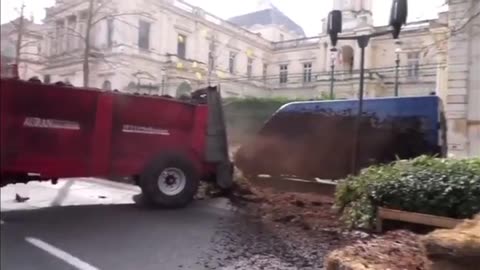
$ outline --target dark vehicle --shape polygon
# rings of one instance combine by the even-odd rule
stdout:
[[[255,138],[240,149],[235,158],[236,165],[247,175],[267,174],[272,175],[287,175],[305,178],[338,179],[343,178],[352,172],[352,160],[358,101],[352,100],[342,100],[338,101],[321,101],[295,102],[283,106],[266,122]],[[359,150],[358,161],[360,169],[374,164],[388,163],[397,159],[406,159],[424,155],[446,156],[446,126],[441,101],[436,95],[416,97],[379,98],[365,100],[359,135]]]

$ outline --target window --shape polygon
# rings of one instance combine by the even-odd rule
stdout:
[[[215,44],[213,40],[212,41],[209,45],[208,62],[208,68],[211,72],[212,71],[215,69],[215,57],[214,59]]]
[[[49,56],[55,55],[55,32],[51,31],[50,30],[47,34],[46,43],[46,53],[48,53],[48,57]]]
[[[411,79],[417,79],[419,75],[419,71],[420,53],[418,52],[412,52],[407,54],[408,76]]]
[[[79,22],[78,31],[81,34],[79,35],[84,35],[86,31],[86,26],[85,22]],[[80,48],[84,48],[85,40],[81,38],[76,39],[78,40],[78,47]]]
[[[229,59],[229,71],[232,75],[233,73],[234,75],[235,69],[236,53],[232,52],[230,52]]]
[[[6,55],[5,56],[14,58],[16,53],[16,46],[12,44],[5,44],[5,49],[6,50],[2,51],[2,55]],[[2,45],[4,45],[3,42]]]
[[[306,83],[310,83],[312,80],[312,63],[304,63],[303,68],[303,82]]]
[[[150,41],[150,30],[151,24],[148,22],[147,22],[140,20],[139,23],[138,43],[139,48],[147,50],[149,49]]]
[[[208,70],[213,71],[215,67],[214,68],[215,63],[214,65],[214,59],[213,52],[210,51],[208,55]]]
[[[288,66],[287,64],[284,64],[280,65],[280,83],[283,84],[287,83],[288,81]]]
[[[284,41],[284,35],[282,34],[280,34],[280,40],[281,42]]]
[[[178,57],[185,59],[186,57],[186,46],[187,38],[185,35],[179,34],[177,38],[177,53]]]
[[[63,52],[64,48],[64,42],[63,44],[65,31],[65,25],[63,20],[60,20],[56,22],[55,44],[55,53],[58,54]]]
[[[80,20],[87,20],[88,14],[88,12],[87,11],[83,11],[81,12],[80,13]]]
[[[266,81],[267,77],[268,65],[264,63],[263,65],[262,76],[263,80]]]
[[[86,21],[88,16],[88,12],[87,11],[83,11],[81,12],[80,12],[78,24],[78,33],[83,36],[85,36],[86,32]],[[78,48],[84,48],[85,42],[82,38],[77,38],[78,44]]]
[[[49,84],[51,81],[51,76],[47,74],[48,75],[44,75],[43,78],[43,82],[47,84]]]
[[[247,61],[247,77],[250,78],[252,77],[253,69],[253,59],[249,57]]]
[[[137,89],[137,87],[136,82],[135,84],[132,80],[127,86],[128,91],[129,90],[133,90]]]
[[[107,21],[107,46],[108,48],[112,48],[113,44],[113,36],[114,26],[114,22],[113,18],[108,18]]]
[[[105,80],[102,85],[102,88],[100,89],[107,90],[112,90],[111,82],[109,80]]]
[[[66,50],[69,51],[73,49],[74,49],[75,44],[74,43],[74,38],[75,36],[74,31],[76,31],[77,24],[76,17],[74,16],[70,16],[68,19],[68,34],[69,32],[66,42]]]

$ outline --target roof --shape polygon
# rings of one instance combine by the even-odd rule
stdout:
[[[305,36],[305,32],[301,27],[275,7],[270,8],[266,9],[234,17],[230,18],[228,21],[235,24],[247,28],[256,25],[269,25],[273,24],[277,25],[281,25],[301,36]]]

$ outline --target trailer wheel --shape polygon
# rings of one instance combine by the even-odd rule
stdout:
[[[155,206],[171,208],[176,208],[183,207],[190,203],[197,192],[199,184],[199,175],[195,167],[189,159],[181,155],[175,154],[163,155],[150,164],[140,176],[139,183],[145,198],[147,202]]]

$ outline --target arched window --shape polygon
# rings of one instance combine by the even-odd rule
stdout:
[[[132,92],[136,90],[137,88],[136,84],[132,81],[130,81],[127,86],[126,88],[127,90]]]
[[[344,69],[350,71],[348,72],[353,72],[354,66],[354,60],[355,62],[354,55],[354,49],[350,46],[346,45],[348,46],[343,46],[341,49],[341,59],[343,66]]]
[[[112,86],[110,81],[109,80],[105,80],[102,85],[102,89],[105,90],[112,90]]]
[[[187,96],[190,95],[190,94],[192,90],[192,86],[191,88],[190,82],[185,80],[177,87],[176,93],[176,97],[179,98],[179,97],[187,95]]]

